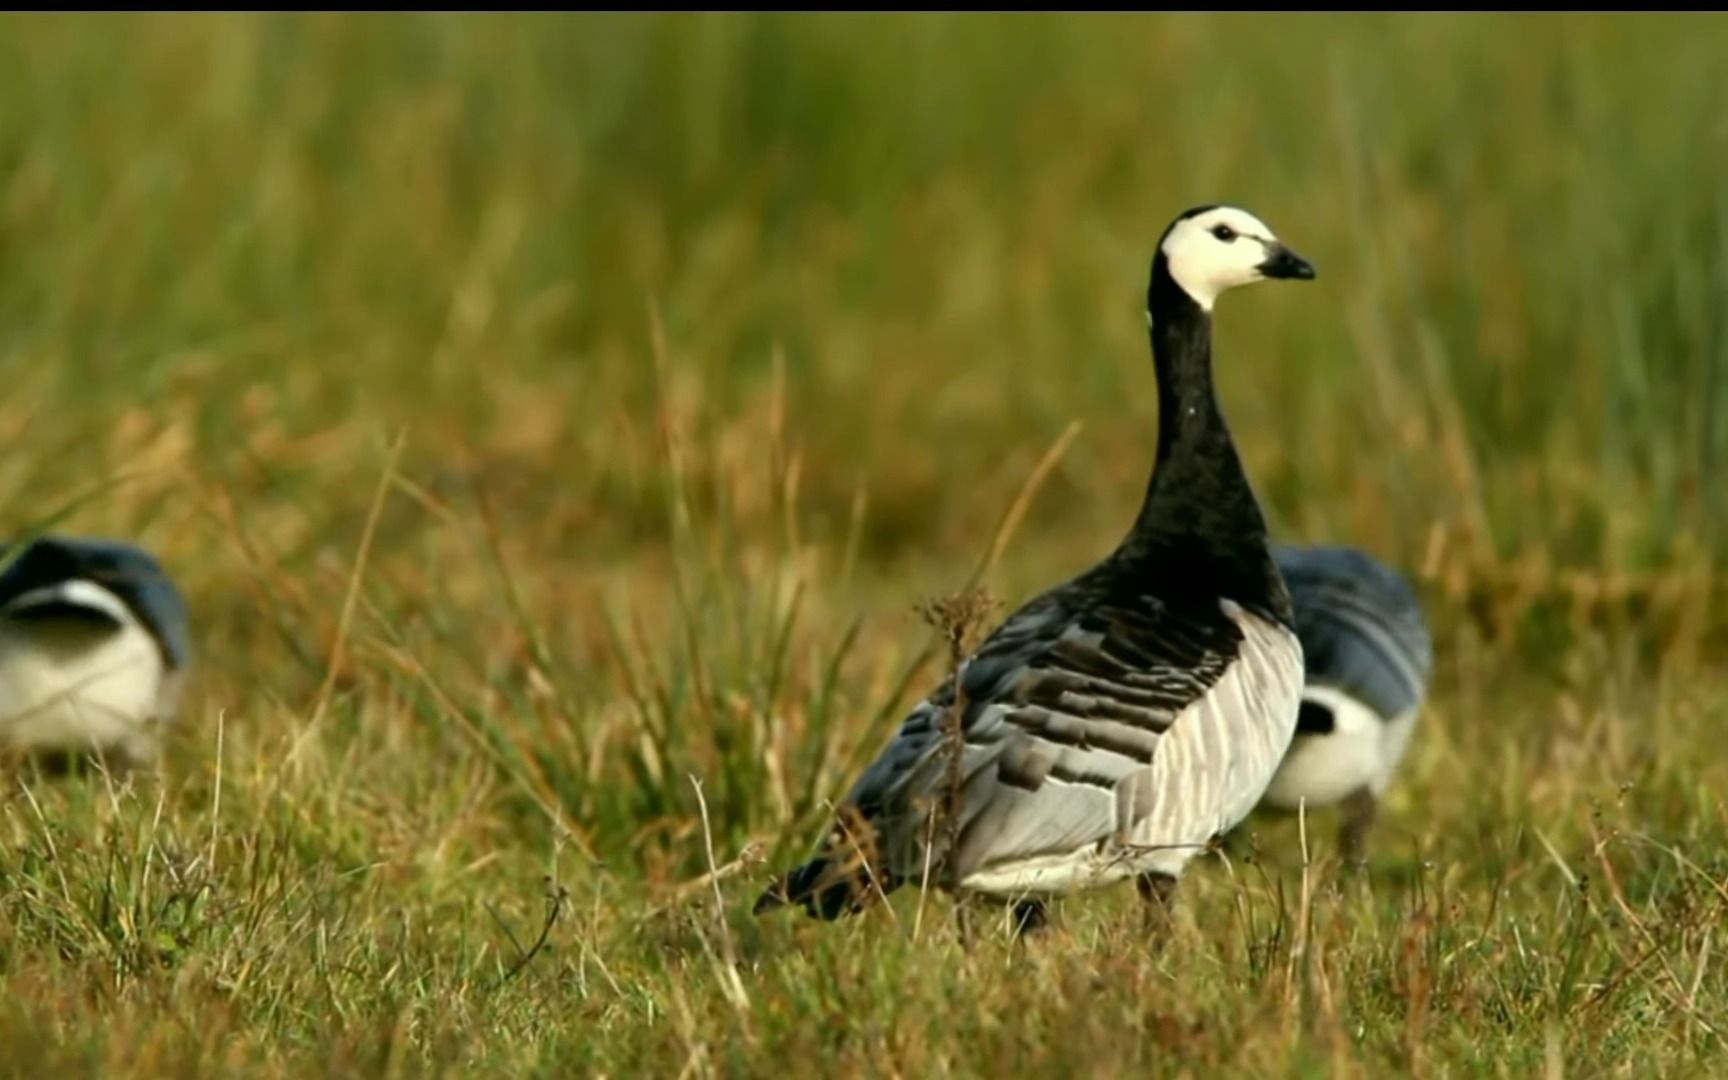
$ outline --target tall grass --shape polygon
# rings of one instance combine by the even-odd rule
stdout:
[[[1728,399],[1728,208],[1721,20],[1671,16],[226,16],[6,17],[0,59],[0,526],[128,535],[156,549],[190,594],[202,666],[167,769],[126,786],[7,777],[0,833],[0,1070],[24,1074],[514,1074],[1142,1072],[1717,1073],[1724,1067],[1728,683],[1720,672]],[[1174,211],[1218,199],[1249,205],[1320,268],[1314,285],[1229,297],[1219,309],[1219,386],[1246,463],[1280,535],[1358,543],[1410,572],[1430,604],[1440,651],[1434,702],[1377,836],[1367,882],[1338,878],[1319,830],[1269,818],[1184,883],[1181,947],[1149,956],[1126,905],[1110,895],[1065,906],[1049,944],[1019,952],[993,936],[970,954],[913,900],[839,927],[746,917],[770,866],[803,853],[847,783],[944,663],[914,605],[981,576],[1009,604],[1089,563],[1128,527],[1149,461],[1156,407],[1139,306],[1152,242]]]

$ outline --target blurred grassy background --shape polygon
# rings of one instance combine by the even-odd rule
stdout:
[[[1400,786],[1389,848],[1406,877],[1504,842],[1505,862],[1460,871],[1483,898],[1493,874],[1554,867],[1525,824],[1582,858],[1602,856],[1601,801],[1722,873],[1724,763],[1716,750],[1728,692],[1711,659],[1725,641],[1719,565],[1728,547],[1728,187],[1728,24],[1709,17],[245,16],[5,17],[0,57],[0,521],[139,538],[178,573],[193,603],[204,666],[164,788],[110,798],[74,788],[10,795],[0,906],[0,976],[61,1020],[52,1040],[29,1009],[0,1024],[24,1068],[125,1060],[141,1039],[166,1071],[213,1069],[212,1049],[157,1010],[220,1002],[236,1069],[515,1067],[546,1060],[750,1070],[751,1052],[799,1045],[811,1023],[892,1024],[952,1011],[963,982],[869,1012],[804,998],[823,971],[780,973],[779,1036],[754,1032],[737,1058],[692,1050],[732,1012],[718,980],[666,1005],[635,914],[707,865],[688,774],[704,777],[720,862],[754,839],[793,854],[932,668],[912,602],[965,581],[1039,461],[1079,422],[987,582],[1012,603],[1105,552],[1133,517],[1153,446],[1155,399],[1140,307],[1151,246],[1173,213],[1201,201],[1246,204],[1321,269],[1314,285],[1257,289],[1221,304],[1217,348],[1224,404],[1267,512],[1283,537],[1357,543],[1410,572],[1432,603],[1442,656],[1435,712]],[[531,914],[548,859],[593,917],[544,981],[488,1011],[463,996],[501,946],[433,936],[420,983],[385,993],[394,921],[473,920],[501,890]],[[1462,1022],[1438,1060],[1540,1064],[1584,1046],[1609,1061],[1722,1048],[1688,1018],[1724,985],[1705,934],[1688,1010],[1637,1001],[1611,1023],[1560,1009],[1544,1041],[1508,1028],[1504,1047]],[[282,968],[255,989],[231,919],[280,920],[276,964],[305,953],[304,927],[337,925],[311,898],[341,897],[354,981],[321,989],[319,968]],[[589,1046],[536,1011],[605,957],[604,939],[655,973],[583,1022],[625,1035]],[[184,933],[111,917],[120,865],[145,911],[177,835],[199,896],[227,898]],[[1157,1045],[1183,1068],[1297,1068],[1302,1040],[1242,1052],[1245,1018],[1222,996],[1204,1044]],[[971,1071],[1008,1036],[880,1049],[887,1071]],[[1404,987],[1373,1000],[1400,1019],[1345,1043],[1408,1069],[1422,1064]],[[1565,943],[1579,926],[1540,891],[1524,913]],[[869,939],[849,930],[830,961],[868,983]],[[1139,1067],[1148,1046],[1100,1040],[1097,1068]],[[1672,918],[1657,957],[1700,949],[1696,925]],[[684,1017],[666,1058],[648,1032],[669,1007]],[[60,858],[89,871],[87,896],[49,870]],[[470,1045],[492,1030],[515,1033],[512,1052]],[[1374,925],[1403,934],[1396,892]],[[923,962],[906,947],[882,971]]]

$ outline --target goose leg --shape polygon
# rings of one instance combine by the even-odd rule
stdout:
[[[1143,909],[1147,931],[1156,946],[1161,946],[1173,931],[1173,910],[1177,879],[1171,875],[1159,873],[1146,873],[1138,876],[1136,880],[1137,889],[1145,905]]]
[[[87,763],[77,752],[55,749],[39,752],[33,755],[23,754],[18,755],[20,762],[24,764],[33,765],[44,778],[59,778],[67,776],[77,771]]]
[[[1045,929],[1049,920],[1047,906],[1041,899],[1026,899],[1015,903],[1012,910],[1015,940],[1022,940]]]
[[[1348,867],[1358,868],[1366,863],[1366,837],[1373,824],[1377,809],[1377,800],[1371,790],[1364,787],[1347,796],[1341,805],[1342,817],[1339,835],[1339,846],[1342,857]]]
[[[963,895],[956,898],[954,910],[958,935],[963,951],[970,954],[972,950],[973,941],[970,914],[971,901],[969,897]]]
[[[125,750],[75,749],[49,749],[34,752],[22,751],[7,755],[8,763],[16,767],[32,767],[43,777],[56,779],[70,776],[105,772],[116,780],[122,780],[130,774],[143,768],[144,759]]]

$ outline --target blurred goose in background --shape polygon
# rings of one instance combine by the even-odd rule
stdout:
[[[120,768],[148,765],[157,754],[161,726],[173,718],[190,653],[188,619],[182,596],[154,558],[129,544],[97,539],[42,537],[26,544],[0,547],[0,749],[58,763],[91,754]]]
[[[1265,795],[1265,804],[1284,811],[1341,804],[1340,850],[1347,862],[1360,863],[1378,802],[1404,754],[1426,694],[1433,663],[1431,634],[1415,592],[1399,574],[1358,549],[1341,546],[1278,546],[1273,551],[1289,590],[1305,658],[1306,680],[1294,741]]]
[[[1183,213],[1166,229],[1153,260],[1146,302],[1159,408],[1156,459],[1140,513],[1123,542],[1098,565],[1020,607],[917,707],[842,802],[837,821],[812,859],[774,882],[756,903],[757,913],[792,903],[825,920],[855,912],[904,883],[923,883],[1013,904],[1019,930],[1044,922],[1044,898],[1134,878],[1156,923],[1166,915],[1179,874],[1214,838],[1252,812],[1290,744],[1304,675],[1289,599],[1269,552],[1263,518],[1213,391],[1212,304],[1227,289],[1271,278],[1312,279],[1314,268],[1279,242],[1265,223],[1242,209],[1208,205]]]

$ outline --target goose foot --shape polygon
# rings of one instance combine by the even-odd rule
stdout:
[[[1360,871],[1366,864],[1366,839],[1376,817],[1377,799],[1369,789],[1364,787],[1347,796],[1341,804],[1342,817],[1338,840],[1341,856],[1346,866]]]
[[[1144,904],[1143,908],[1145,929],[1155,949],[1162,947],[1172,935],[1174,927],[1173,912],[1177,878],[1169,874],[1157,873],[1144,873],[1136,878],[1137,890]]]
[[[1023,940],[1046,929],[1049,922],[1047,905],[1041,900],[1027,899],[1015,903],[1012,907],[1013,933],[1016,940]]]

